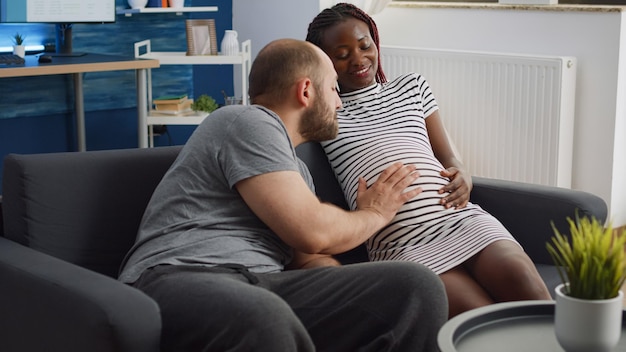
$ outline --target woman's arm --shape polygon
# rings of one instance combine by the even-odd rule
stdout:
[[[445,169],[441,171],[441,176],[449,178],[451,182],[439,190],[439,193],[449,193],[440,201],[448,208],[453,207],[458,208],[462,208],[466,206],[469,201],[470,194],[472,187],[471,175],[465,171],[463,164],[456,156],[450,143],[444,126],[437,110],[426,118],[426,125],[431,144],[436,158],[441,162]]]

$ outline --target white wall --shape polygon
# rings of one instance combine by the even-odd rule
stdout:
[[[254,58],[260,49],[274,39],[285,38],[305,39],[308,25],[316,15],[320,12],[320,8],[326,0],[233,0],[233,28],[238,31],[240,40],[251,39],[252,43],[252,57]]]
[[[321,9],[330,6],[330,0],[233,0],[233,29],[237,31],[240,42],[249,39],[251,40],[252,60],[256,57],[257,53],[267,44],[273,40],[283,38],[305,39],[308,25]],[[241,77],[235,72],[234,82],[236,91],[240,91]]]
[[[514,9],[500,5],[450,8],[391,5],[374,18],[378,26],[382,42],[386,44],[450,49],[575,56],[578,61],[575,124],[575,137],[572,188],[586,191],[599,195],[607,202],[614,226],[626,226],[626,58],[619,53],[626,53],[624,15],[620,10],[593,11],[569,10],[562,4],[543,10]]]
[[[621,18],[621,31],[620,36],[622,41],[620,46],[619,57],[618,85],[616,95],[617,102],[616,107],[616,116],[614,140],[615,144],[614,149],[615,150],[613,164],[615,168],[614,170],[611,188],[613,197],[612,202],[612,211],[615,215],[614,226],[623,226],[626,220],[624,220],[626,211],[626,43],[626,13],[623,12]]]
[[[494,5],[445,7],[393,4],[374,17],[378,25],[383,44],[466,50],[575,56],[578,60],[576,104],[576,120],[572,188],[587,191],[601,196],[609,205],[609,211],[615,226],[626,226],[626,54],[626,33],[624,15],[617,7],[597,7],[600,11],[581,11],[559,5],[527,10],[504,5]],[[305,39],[307,25],[320,10],[331,5],[332,0],[233,0],[233,28],[238,30],[240,40],[252,39],[253,57],[270,40],[286,37]]]

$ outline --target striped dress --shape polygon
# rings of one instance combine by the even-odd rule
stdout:
[[[336,139],[322,143],[350,207],[355,210],[358,179],[362,175],[370,186],[382,171],[393,162],[400,161],[406,164],[415,164],[421,175],[411,187],[421,186],[423,191],[415,198],[404,204],[390,224],[369,239],[367,245],[370,260],[404,260],[422,263],[439,275],[459,265],[491,243],[498,240],[515,240],[499,221],[475,204],[470,204],[464,209],[447,209],[439,203],[444,194],[438,194],[438,190],[450,181],[439,175],[444,166],[435,158],[427,133],[425,119],[439,108],[428,85],[422,76],[410,73],[384,84],[377,84],[349,93],[341,94],[343,108],[338,111],[339,134]]]

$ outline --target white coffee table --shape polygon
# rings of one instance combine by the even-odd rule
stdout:
[[[500,303],[472,310],[461,314],[448,321],[440,330],[438,336],[438,342],[441,352],[560,352],[564,351],[557,342],[554,331],[554,301],[548,300],[546,301],[524,301]],[[623,319],[622,337],[615,351],[626,351],[626,329],[623,324],[626,320],[626,315]]]

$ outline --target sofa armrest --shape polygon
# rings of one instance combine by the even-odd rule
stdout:
[[[590,193],[569,189],[524,183],[478,177],[473,177],[473,188],[470,201],[479,205],[498,219],[512,234],[520,243],[535,263],[542,264],[549,264],[553,263],[546,249],[546,244],[554,234],[551,223],[562,233],[569,234],[569,225],[566,218],[575,218],[577,211],[580,217],[595,216],[601,223],[607,219],[607,206],[603,199]]]
[[[0,238],[0,324],[0,344],[4,351],[159,351],[161,324],[159,308],[153,300],[140,291],[111,278],[91,271],[23,246],[5,238]]]
[[[2,207],[2,195],[0,195],[0,237],[4,237],[4,221]]]

